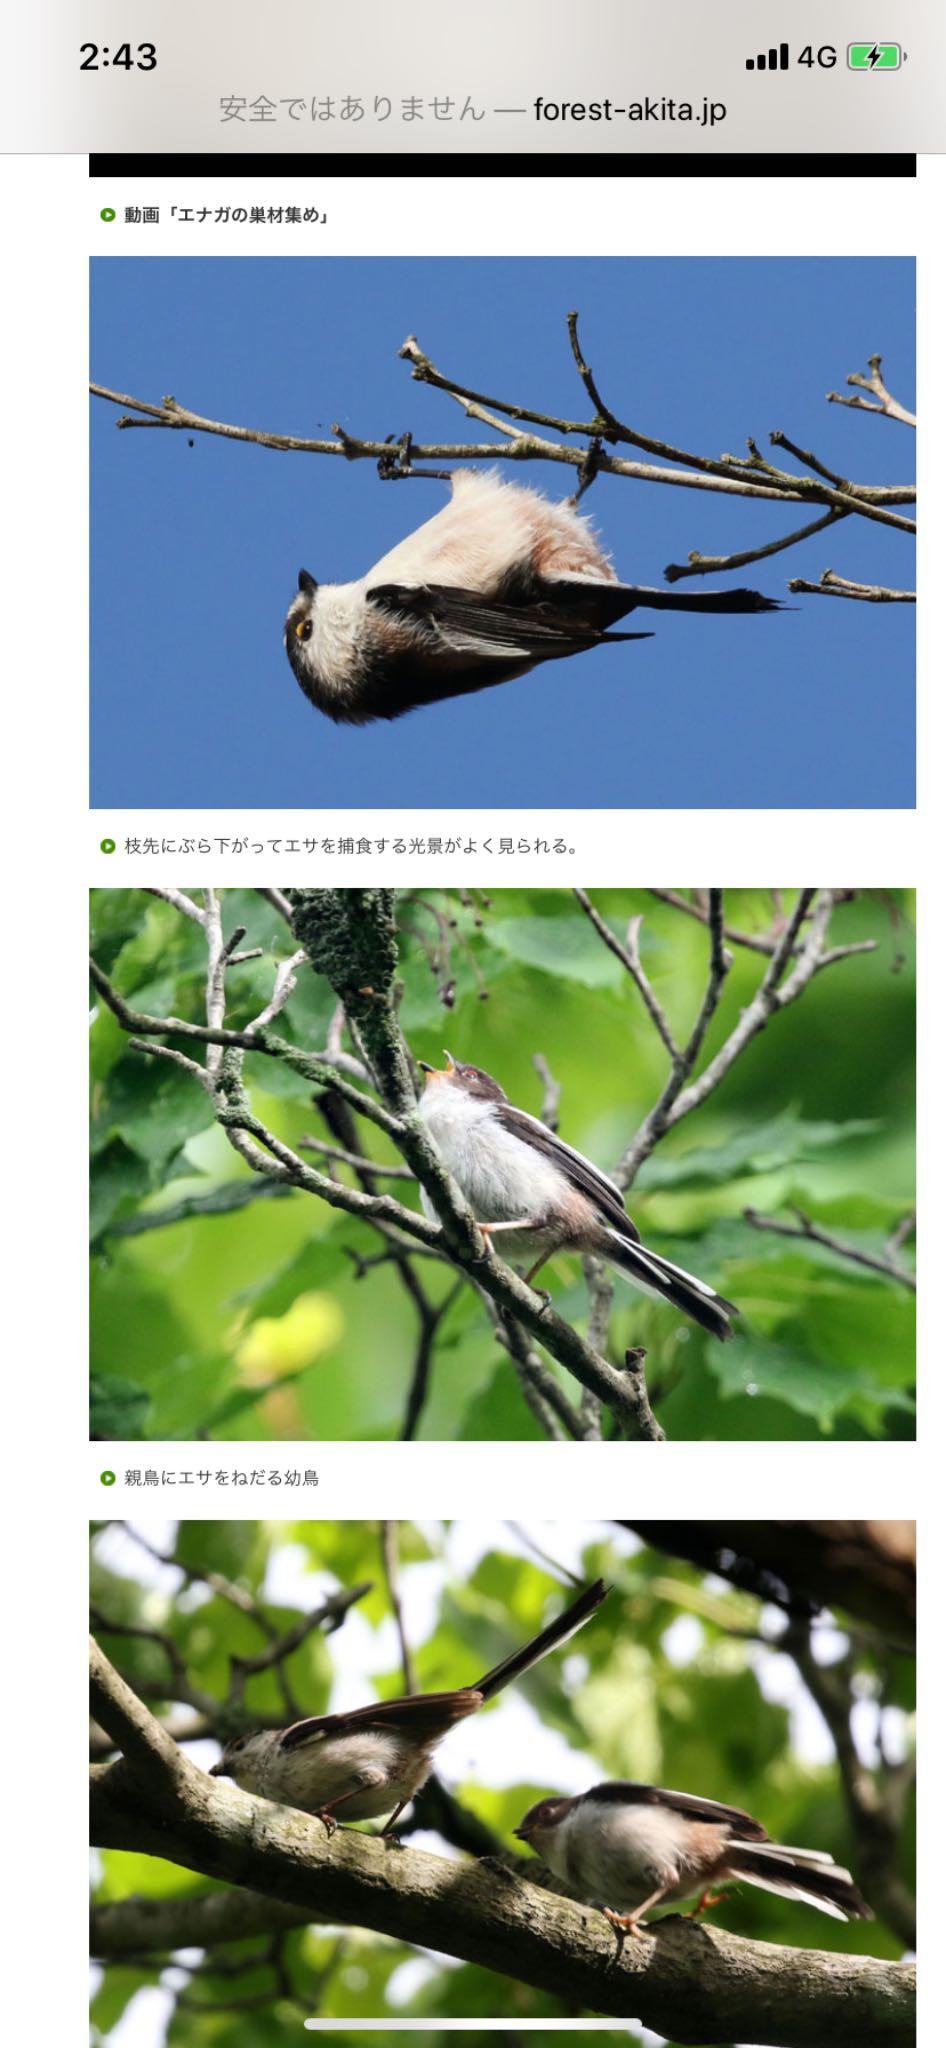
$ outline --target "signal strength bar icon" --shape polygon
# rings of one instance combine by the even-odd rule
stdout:
[[[748,71],[787,70],[790,62],[789,45],[783,41],[777,48],[771,47],[767,52],[745,59],[745,67]]]

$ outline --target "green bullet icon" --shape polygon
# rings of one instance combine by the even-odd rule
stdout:
[[[113,1471],[107,1470],[100,1473],[100,1483],[107,1486],[113,1485],[116,1480],[116,1475]]]
[[[100,851],[106,854],[112,854],[116,849],[116,843],[113,839],[107,838],[100,841]]]
[[[116,209],[106,207],[100,210],[100,217],[103,222],[111,222],[115,220],[116,216]]]

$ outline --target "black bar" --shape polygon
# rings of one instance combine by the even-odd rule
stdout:
[[[789,68],[789,44],[783,43],[779,46],[780,56],[780,69],[785,70]]]
[[[768,52],[768,65],[769,69],[774,70],[778,67],[778,51],[774,48],[770,48]]]
[[[632,154],[618,151],[558,157],[540,150],[527,155],[529,170],[560,175],[645,177],[774,178],[915,178],[916,155],[871,153],[858,154],[722,153],[695,150],[690,152]],[[419,160],[397,154],[338,157],[332,153],[212,153],[188,156],[140,154],[100,154],[89,156],[90,178],[217,178],[299,179],[317,177],[410,177],[410,166]],[[509,177],[508,154],[431,155],[422,159],[422,177]]]

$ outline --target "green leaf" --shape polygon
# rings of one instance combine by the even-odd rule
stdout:
[[[93,1124],[92,1151],[118,1137],[159,1175],[180,1152],[188,1139],[214,1122],[212,1103],[195,1076],[170,1063],[129,1055],[111,1075]]]
[[[459,1441],[491,1441],[544,1440],[545,1433],[527,1405],[511,1361],[505,1359],[497,1367],[489,1383],[478,1391],[465,1407],[456,1432]]]
[[[810,1355],[791,1345],[749,1337],[716,1347],[708,1357],[708,1366],[725,1397],[754,1398],[761,1395],[775,1398],[814,1418],[822,1430],[828,1430],[842,1409],[859,1396],[889,1406],[909,1408],[910,1403],[900,1391],[881,1386],[868,1370],[847,1370]]]
[[[90,1407],[89,1430],[91,1439],[136,1439],[143,1435],[146,1418],[151,1404],[149,1395],[142,1389],[120,1378],[92,1373],[90,1385]]]
[[[346,1256],[338,1237],[340,1226],[330,1226],[324,1235],[311,1239],[281,1268],[264,1280],[242,1289],[233,1296],[234,1305],[252,1308],[254,1318],[283,1316],[290,1309],[301,1294],[321,1288],[341,1274],[354,1274],[354,1263]],[[370,1249],[375,1250],[375,1241],[372,1237]]]
[[[751,1175],[771,1173],[820,1149],[837,1146],[879,1128],[874,1120],[858,1119],[842,1123],[805,1121],[794,1111],[789,1111],[765,1123],[752,1123],[724,1142],[714,1146],[693,1146],[681,1153],[652,1155],[642,1168],[638,1181],[641,1191],[683,1185],[716,1184]]]
[[[90,1182],[90,1237],[94,1244],[108,1224],[118,1216],[129,1213],[137,1201],[149,1191],[151,1178],[147,1165],[121,1139],[117,1138],[107,1144],[92,1160]]]
[[[490,920],[489,937],[492,946],[522,963],[539,969],[558,980],[573,980],[589,988],[619,989],[628,978],[621,963],[606,947],[586,919],[573,916],[541,916]]]

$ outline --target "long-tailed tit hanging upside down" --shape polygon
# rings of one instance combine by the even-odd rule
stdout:
[[[395,718],[419,706],[519,678],[540,663],[608,643],[653,636],[609,631],[617,621],[638,608],[725,614],[781,610],[779,603],[746,589],[686,594],[621,584],[588,519],[567,502],[556,503],[496,475],[459,470],[453,474],[451,502],[400,543],[357,582],[319,585],[309,571],[300,571],[299,590],[286,618],[285,641],[292,670],[309,701],[335,721],[356,724]]]

